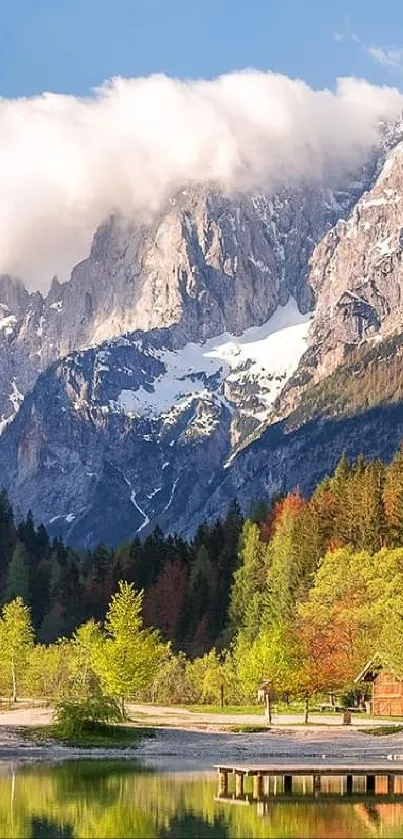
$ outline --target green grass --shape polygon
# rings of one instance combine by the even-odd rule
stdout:
[[[19,731],[22,736],[38,744],[51,741],[55,741],[66,746],[78,748],[102,748],[121,749],[138,746],[144,738],[152,737],[156,734],[153,728],[119,725],[109,725],[98,723],[90,726],[79,734],[67,736],[55,725],[44,726],[32,728],[28,727],[20,727]]]
[[[403,716],[393,716],[393,717],[386,715],[370,715],[372,714],[362,712],[359,716],[360,719],[372,721],[370,720],[381,720],[390,721],[392,725],[392,719],[393,723],[399,723],[403,722]]]
[[[359,730],[363,733],[370,734],[376,737],[388,736],[389,735],[401,732],[403,731],[403,725],[387,725],[383,726],[380,726],[369,728]]]
[[[238,705],[236,706],[226,705],[222,707],[218,705],[204,704],[194,704],[192,705],[186,705],[170,706],[181,708],[192,712],[199,713],[229,715],[249,715],[264,716],[264,708],[263,704],[253,705]],[[282,703],[278,703],[277,705],[273,705],[273,713],[278,714],[295,714],[304,713],[304,709],[302,704],[292,703],[288,706]]]
[[[233,733],[258,733],[267,732],[271,730],[269,726],[265,725],[266,726],[253,725],[243,724],[238,725],[226,726],[226,731]]]
[[[192,705],[185,705],[175,706],[196,713],[206,713],[227,715],[244,714],[248,714],[263,715],[264,711],[263,705],[227,706],[222,707],[218,705],[202,704],[196,704]]]

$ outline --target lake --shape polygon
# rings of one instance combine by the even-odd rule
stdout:
[[[156,772],[129,761],[89,761],[79,760],[53,765],[41,763],[21,766],[0,765],[0,838],[31,837],[35,839],[53,839],[73,837],[114,839],[163,837],[175,839],[224,839],[234,837],[289,839],[311,839],[377,837],[403,837],[403,803],[383,795],[382,778],[377,789],[378,798],[365,798],[363,784],[356,778],[352,799],[340,795],[340,779],[326,779],[321,797],[314,799],[310,780],[298,780],[295,784],[292,797],[285,798],[280,783],[274,792],[272,781],[268,796],[258,803],[217,801],[217,781],[215,773],[182,773]]]

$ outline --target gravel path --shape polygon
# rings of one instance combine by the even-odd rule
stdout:
[[[217,727],[221,729],[229,725],[251,725],[258,726],[265,725],[265,716],[263,710],[258,714],[227,714],[200,712],[174,706],[164,706],[140,704],[131,704],[129,708],[132,716],[147,724],[151,723],[181,727],[203,728],[208,727]],[[342,726],[342,713],[333,714],[309,714],[310,726]],[[273,714],[272,720],[276,727],[286,727],[303,724],[303,714],[283,714],[279,715]],[[358,714],[352,714],[352,727],[364,728],[370,726],[396,725],[396,721],[391,718],[387,720],[369,720]]]
[[[403,732],[381,737],[366,734],[354,727],[335,725],[334,717],[329,717],[329,724],[323,724],[324,718],[320,717],[321,725],[289,728],[283,716],[276,718],[281,722],[266,731],[253,733],[235,733],[223,730],[225,724],[259,724],[263,721],[259,716],[247,715],[227,716],[195,713],[181,709],[145,706],[131,706],[131,712],[144,726],[153,722],[161,725],[153,739],[144,739],[138,748],[121,750],[101,749],[75,749],[48,743],[36,746],[20,736],[17,726],[38,726],[48,724],[53,716],[51,710],[42,708],[21,709],[0,712],[0,762],[8,760],[27,761],[57,761],[65,759],[92,757],[109,758],[124,757],[140,761],[156,768],[177,771],[211,770],[215,763],[234,760],[239,762],[274,761],[283,762],[320,760],[347,762],[380,761],[394,758],[403,761]],[[368,720],[360,720],[360,726],[369,726]]]
[[[183,770],[212,768],[215,763],[228,761],[251,762],[287,762],[321,760],[329,762],[346,762],[357,763],[388,760],[388,755],[398,755],[403,761],[403,735],[400,733],[378,738],[353,729],[348,731],[340,728],[309,728],[292,730],[283,729],[251,734],[235,734],[219,732],[204,732],[180,729],[160,729],[154,739],[144,741],[137,751],[137,757],[148,764],[163,769]]]

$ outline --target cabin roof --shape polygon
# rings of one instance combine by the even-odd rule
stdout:
[[[376,653],[374,657],[369,661],[367,663],[361,672],[357,676],[354,680],[355,683],[365,682],[369,682],[373,681],[382,669],[387,666],[385,662],[379,653]]]

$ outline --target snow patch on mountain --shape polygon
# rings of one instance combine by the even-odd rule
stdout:
[[[18,319],[13,315],[9,315],[0,319],[0,331],[4,331],[6,335],[12,335],[14,331],[14,327]]]
[[[212,391],[217,391],[225,380],[230,384],[257,381],[264,408],[269,408],[285,382],[295,370],[305,349],[310,316],[301,314],[294,299],[290,299],[286,306],[278,308],[270,320],[261,326],[248,328],[240,337],[224,333],[201,344],[189,343],[179,351],[157,350],[151,351],[164,365],[166,372],[154,380],[153,385],[135,390],[123,389],[118,396],[118,405],[129,416],[146,416],[156,418],[176,407],[182,409],[194,399],[206,399]]]

